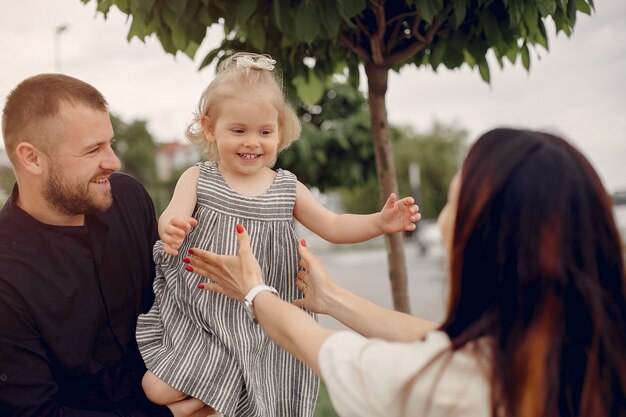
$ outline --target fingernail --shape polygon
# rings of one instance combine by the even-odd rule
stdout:
[[[189,249],[189,254],[193,254],[194,253],[192,249]]]
[[[199,289],[204,289],[204,284],[200,284],[196,287]]]
[[[188,265],[185,269],[190,272],[193,272],[193,267],[189,266]]]
[[[308,246],[306,244],[306,242],[303,238],[301,241],[301,245],[304,247]]]
[[[190,262],[189,258],[185,257],[183,260],[183,262],[189,264]]]
[[[237,224],[236,227],[237,233],[243,233],[244,230],[242,225],[241,224]]]

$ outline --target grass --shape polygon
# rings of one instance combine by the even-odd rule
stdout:
[[[317,400],[315,412],[313,417],[339,417],[332,405],[329,398],[327,390],[323,382],[320,384],[320,388]]]

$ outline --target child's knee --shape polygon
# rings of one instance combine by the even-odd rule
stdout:
[[[158,378],[151,372],[147,370],[142,379],[142,387],[147,398],[153,403],[161,405],[166,405],[186,398],[187,395],[173,388]]]

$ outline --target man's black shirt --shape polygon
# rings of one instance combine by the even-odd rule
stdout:
[[[105,212],[86,215],[85,225],[78,227],[56,226],[41,223],[16,206],[17,185],[0,213],[0,416],[170,416],[168,408],[151,405],[141,390],[141,378],[146,371],[135,341],[136,316],[150,309],[153,298],[152,285],[154,270],[152,247],[158,237],[154,208],[148,195],[139,183],[128,175],[114,174],[110,178],[114,204]]]

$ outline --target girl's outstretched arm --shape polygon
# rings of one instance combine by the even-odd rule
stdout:
[[[383,234],[415,230],[415,224],[420,218],[419,210],[412,197],[406,197],[400,200],[392,193],[380,212],[366,215],[346,214],[337,214],[329,210],[317,201],[308,189],[301,183],[297,181],[296,201],[294,209],[294,216],[302,225],[327,241],[334,243],[353,243],[362,242]]]

